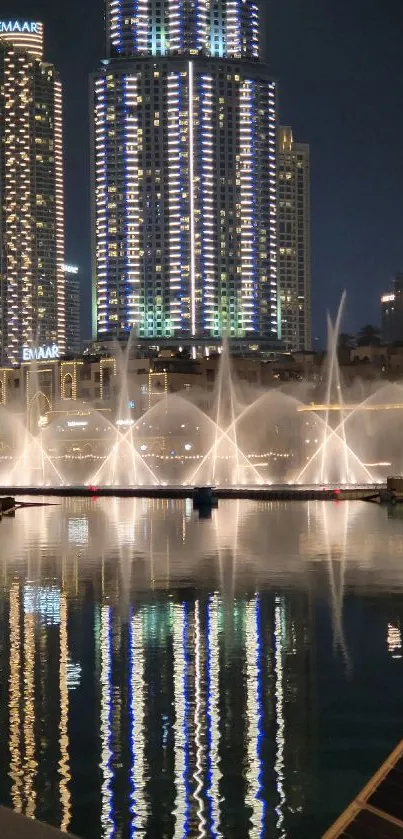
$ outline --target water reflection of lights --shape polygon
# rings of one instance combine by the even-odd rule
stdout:
[[[79,687],[81,683],[82,669],[81,665],[77,662],[73,662],[68,657],[67,670],[67,686],[69,691],[75,690]]]
[[[345,581],[345,571],[347,551],[350,508],[350,502],[345,502],[342,506],[341,517],[341,534],[339,529],[336,534],[332,534],[332,530],[328,522],[329,511],[324,503],[323,508],[323,529],[327,552],[327,562],[332,604],[332,616],[334,643],[339,646],[342,652],[347,666],[351,666],[344,632],[343,617]]]
[[[38,614],[47,626],[60,624],[61,595],[60,589],[56,586],[39,586],[27,583],[24,588],[24,614]]]
[[[402,659],[402,639],[400,627],[401,626],[388,623],[387,634],[387,642],[388,650],[391,655],[393,659]]]
[[[275,629],[274,633],[275,647],[275,699],[277,730],[276,737],[276,755],[275,768],[277,791],[279,800],[276,808],[277,820],[277,828],[280,836],[285,836],[284,829],[284,809],[286,802],[286,798],[284,784],[285,779],[284,775],[285,767],[284,755],[285,745],[284,693],[283,650],[283,636],[284,604],[282,598],[277,596],[275,602]]]
[[[79,518],[73,518],[68,520],[68,541],[70,545],[84,546],[88,544],[89,532],[88,517],[81,517]]]
[[[10,776],[12,781],[11,794],[14,809],[18,812],[22,812],[22,768],[21,745],[20,712],[20,676],[21,654],[20,621],[20,606],[19,587],[18,583],[13,583],[10,592],[10,615],[9,619],[10,631],[10,663],[9,698],[10,738],[9,742],[10,754]]]
[[[101,716],[100,720],[101,736],[101,768],[103,780],[102,785],[102,803],[101,820],[103,832],[103,839],[108,839],[114,835],[115,829],[113,814],[113,801],[112,782],[113,778],[112,761],[113,756],[111,747],[112,735],[111,728],[112,716],[112,615],[110,606],[101,606],[100,644],[101,664],[100,680],[101,684]]]
[[[62,811],[61,828],[62,831],[67,831],[71,817],[71,796],[69,788],[69,783],[71,779],[69,761],[69,743],[68,724],[69,710],[68,687],[68,641],[67,618],[67,597],[63,591],[61,598],[60,643],[60,660],[59,671],[60,693],[60,711],[59,734],[60,753],[59,768],[59,792]]]
[[[301,743],[306,747],[303,717],[297,734],[292,719],[306,699],[306,670],[301,648],[310,626],[308,613],[298,611],[311,582],[321,587],[328,572],[337,632],[342,622],[345,564],[349,592],[354,587],[358,570],[365,569],[365,585],[401,587],[401,530],[392,520],[386,530],[367,533],[369,521],[386,520],[385,510],[358,505],[301,505],[293,514],[295,527],[290,527],[289,511],[278,505],[221,503],[210,526],[200,525],[189,503],[125,501],[113,504],[103,499],[96,505],[82,501],[60,506],[57,516],[46,508],[42,524],[36,514],[21,516],[21,527],[12,531],[10,522],[2,522],[7,558],[0,566],[10,600],[10,663],[9,702],[11,796],[15,808],[26,809],[23,744],[27,728],[23,713],[25,694],[21,696],[21,680],[30,677],[38,695],[40,685],[60,693],[60,713],[52,735],[45,730],[47,755],[61,746],[54,805],[66,825],[77,789],[70,780],[77,755],[75,707],[84,700],[84,694],[67,695],[93,658],[77,637],[77,619],[88,606],[88,579],[93,583],[93,607],[102,621],[93,643],[100,644],[102,836],[118,835],[123,786],[130,796],[132,833],[146,831],[155,811],[154,783],[161,778],[161,764],[153,749],[164,719],[164,782],[169,778],[177,839],[192,831],[195,835],[221,837],[232,814],[225,792],[233,767],[228,768],[226,751],[232,735],[231,725],[245,722],[244,759],[236,771],[248,796],[236,804],[243,818],[250,817],[248,836],[261,837],[271,824],[280,836],[288,836],[288,822],[305,807],[304,789],[294,789]],[[73,574],[76,552],[66,552],[60,565],[54,549],[61,532],[67,541],[67,518],[87,514],[89,525],[89,546],[80,559],[77,578]],[[45,772],[38,740],[55,706],[36,704],[36,772],[34,779],[37,815]],[[380,629],[390,657],[400,657],[402,641],[397,616],[387,612]],[[23,611],[36,629],[36,665],[31,671],[22,635],[27,629]],[[110,513],[118,522],[120,518],[132,527],[132,546],[119,551],[117,529],[111,525]],[[225,650],[227,639],[236,649],[243,675],[227,673]],[[220,593],[210,594],[219,584],[217,565],[220,545],[222,549],[224,602],[235,619],[226,621]],[[194,603],[194,586],[189,594],[187,582],[199,574],[205,595]],[[60,685],[49,685],[57,636]],[[272,772],[274,780],[270,809],[262,800],[262,787]],[[154,560],[155,592],[147,580],[151,535]],[[274,723],[267,725],[267,741],[261,742],[272,696]],[[268,590],[261,598],[247,599],[252,586]],[[164,650],[164,663],[160,678],[158,657],[152,654],[156,646]],[[234,602],[228,581],[232,568],[235,592],[243,592]],[[167,557],[172,558],[168,592],[164,569]],[[112,684],[112,673],[119,677],[119,705]],[[155,712],[154,696],[161,697],[164,715]],[[287,594],[274,597],[284,581]],[[49,567],[56,583],[47,586]],[[102,595],[100,554],[104,554]],[[131,573],[122,579],[125,562]],[[119,737],[120,756],[112,737]],[[122,733],[129,730],[130,739],[123,742]],[[267,549],[269,532],[272,548],[269,556]],[[39,586],[21,580],[41,580]],[[82,688],[87,696],[88,675]],[[128,616],[129,640],[125,642]],[[117,735],[114,720],[120,723]]]
[[[146,825],[147,811],[145,796],[146,775],[145,768],[145,719],[144,638],[142,617],[141,612],[132,617],[130,624],[129,642],[130,648],[130,720],[131,728],[130,737],[132,762],[131,773],[131,812],[132,816],[131,835],[137,834],[144,835]]]
[[[202,794],[203,790],[203,782],[204,752],[202,739],[201,700],[202,678],[202,661],[200,623],[200,603],[196,600],[195,607],[195,634],[194,638],[195,646],[195,704],[194,719],[196,751],[196,768],[195,775],[196,787],[194,795],[197,807],[198,831],[198,836],[202,837],[206,836],[206,821],[204,815],[204,807]]]
[[[219,644],[218,621],[218,598],[216,594],[210,599],[208,610],[208,721],[208,742],[209,746],[208,773],[209,782],[208,787],[208,793],[211,809],[211,829],[213,837],[221,837],[220,829],[220,783],[221,775],[219,761],[220,733],[219,724],[220,713],[219,704]]]
[[[187,832],[188,801],[187,776],[187,723],[186,719],[187,707],[186,668],[186,654],[185,650],[187,623],[184,604],[175,604],[174,609],[173,633],[174,683],[175,718],[174,731],[174,762],[175,788],[176,794],[174,811],[175,819],[175,828],[174,839],[183,839]]]
[[[261,740],[263,727],[261,697],[260,639],[260,615],[259,600],[256,598],[247,604],[246,613],[246,648],[247,682],[247,788],[246,803],[251,812],[251,829],[248,836],[255,839],[264,836],[264,819],[265,815],[262,794],[262,777]]]
[[[34,785],[37,767],[37,762],[35,756],[35,662],[36,658],[35,651],[35,619],[34,614],[24,613],[24,688],[23,692],[24,704],[24,723],[23,727],[25,752],[24,767],[23,775],[24,779],[25,813],[27,817],[34,818],[36,806],[36,791]]]

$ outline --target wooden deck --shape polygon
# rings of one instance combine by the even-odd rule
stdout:
[[[321,839],[403,839],[403,740],[394,751],[353,802],[338,820],[324,835]]]
[[[1,839],[75,839],[69,834],[63,833],[55,828],[35,820],[27,818],[4,807],[0,807],[0,835]]]

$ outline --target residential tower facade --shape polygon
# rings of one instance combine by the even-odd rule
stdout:
[[[259,4],[254,0],[139,0],[109,0],[107,7],[107,58],[92,79],[93,133],[93,265],[96,332],[99,338],[110,336],[124,338],[134,328],[140,338],[208,340],[227,335],[232,339],[274,341],[278,334],[277,265],[277,232],[276,87],[259,58]]]
[[[0,21],[0,181],[2,185],[0,232],[0,347],[2,364],[17,365],[21,360],[23,346],[57,344],[62,355],[65,347],[64,238],[63,153],[62,144],[62,93],[60,79],[54,67],[43,60],[43,28],[40,22],[14,21]]]
[[[279,184],[278,207],[278,270],[281,307],[281,337],[286,349],[290,351],[311,349],[311,269],[310,246],[310,156],[309,145],[295,142],[291,127],[279,127]]]

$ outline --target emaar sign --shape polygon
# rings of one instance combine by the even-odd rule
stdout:
[[[3,33],[13,33],[15,32],[33,34],[41,34],[41,24],[37,22],[23,21],[13,20],[15,21],[0,21],[0,35]]]
[[[53,360],[60,359],[60,354],[59,347],[55,344],[50,345],[45,345],[37,347],[23,347],[22,352],[23,361],[27,362],[43,360]]]

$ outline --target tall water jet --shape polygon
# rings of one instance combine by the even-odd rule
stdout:
[[[237,397],[236,388],[231,361],[228,341],[224,339],[216,383],[214,405],[212,413],[215,425],[214,438],[203,459],[193,474],[191,480],[193,482],[221,485],[226,484],[234,486],[249,484],[263,484],[262,478],[259,472],[239,446],[237,427],[238,420],[242,413],[243,408]]]
[[[341,478],[343,483],[348,483],[350,479],[348,454],[345,430],[345,421],[338,355],[338,347],[341,324],[346,298],[346,291],[343,291],[334,327],[328,314],[328,363],[329,367],[327,380],[326,397],[325,435],[321,461],[321,472],[320,479],[322,484],[330,481],[329,456],[330,452],[329,439],[333,437],[333,432],[329,424],[329,405],[333,402],[340,406],[340,428],[341,432],[343,473]]]
[[[125,349],[115,341],[115,348],[114,352],[118,382],[118,398],[117,413],[115,419],[115,438],[111,450],[104,463],[92,477],[91,483],[104,483],[111,486],[124,485],[128,486],[157,485],[159,481],[153,470],[145,461],[141,454],[137,449],[138,442],[136,438],[135,428],[136,424],[131,412],[131,400],[129,392],[129,377],[128,370],[135,333],[132,329]]]
[[[215,442],[213,454],[213,463],[212,480],[214,484],[220,477],[218,466],[218,457],[229,457],[233,460],[232,479],[233,483],[241,483],[240,476],[239,455],[236,432],[236,418],[234,384],[233,380],[228,341],[226,338],[223,342],[221,358],[218,370],[216,398],[216,410],[215,415],[216,429]],[[223,455],[222,446],[223,442],[228,455]],[[222,433],[226,430],[224,440]]]
[[[334,483],[350,484],[374,482],[374,477],[351,446],[347,436],[346,425],[353,412],[345,406],[338,356],[338,348],[341,325],[347,292],[343,291],[336,319],[334,325],[328,314],[328,339],[324,418],[316,414],[312,422],[322,425],[322,438],[319,446],[297,477],[297,483],[329,484]]]

